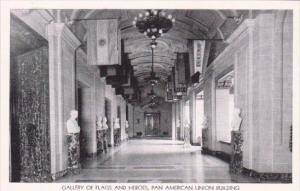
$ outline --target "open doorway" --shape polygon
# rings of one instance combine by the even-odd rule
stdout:
[[[90,104],[89,99],[90,101],[91,92],[90,87],[82,83],[79,81],[77,81],[77,99],[76,99],[78,114],[78,126],[79,124],[81,130],[80,135],[80,158],[81,160],[88,156],[89,150],[89,145],[88,140],[90,132],[90,127],[89,123],[91,115]]]
[[[235,72],[231,71],[220,77],[217,81],[216,88],[216,126],[217,140],[223,142],[230,143],[231,141],[231,125],[234,107],[234,73]]]

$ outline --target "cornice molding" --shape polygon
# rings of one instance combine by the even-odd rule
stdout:
[[[247,34],[247,32],[252,30],[254,26],[255,22],[255,19],[246,19],[227,39],[225,42],[230,44],[215,58],[215,59],[208,67],[206,70],[206,72],[205,76],[215,70],[218,64],[227,53],[231,51],[234,45]]]
[[[46,29],[48,24],[54,21],[55,18],[54,17],[51,13],[46,10],[35,9],[31,10],[13,9],[15,10],[11,10],[11,13],[17,17],[35,31],[39,34],[46,39],[48,39],[47,33],[47,29]]]
[[[242,24],[238,26],[238,28],[224,41],[230,44],[238,39],[242,34],[243,33],[250,29],[252,29],[255,23],[255,20],[253,19],[246,19]]]
[[[48,36],[56,36],[67,42],[74,50],[78,47],[81,43],[78,39],[64,23],[50,23],[47,28]]]

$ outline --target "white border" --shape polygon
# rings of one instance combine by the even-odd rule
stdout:
[[[239,185],[241,190],[245,191],[262,190],[300,190],[299,179],[300,162],[299,153],[299,140],[300,136],[299,131],[299,122],[300,114],[299,110],[300,102],[299,103],[300,94],[299,90],[300,84],[299,56],[300,50],[299,46],[300,42],[299,20],[300,2],[296,1],[231,1],[229,0],[223,1],[160,1],[156,0],[130,1],[111,0],[100,1],[90,0],[63,0],[65,1],[33,0],[29,1],[25,0],[18,1],[10,0],[0,0],[1,4],[1,27],[0,66],[0,113],[0,140],[1,144],[0,149],[1,153],[0,155],[1,175],[0,190],[6,191],[17,190],[39,190],[43,189],[47,191],[51,190],[56,191],[62,191],[62,185],[95,185],[97,184],[69,183],[9,183],[9,120],[9,67],[9,46],[10,42],[9,35],[9,23],[10,9],[88,9],[141,9],[146,8],[179,9],[269,9],[293,9],[294,13],[293,27],[294,29],[293,59],[294,63],[293,68],[293,130],[293,184],[200,184],[203,185]],[[129,184],[125,185],[154,185],[154,184]],[[115,184],[106,184],[109,185],[117,185]],[[119,185],[124,185],[126,184],[116,184]]]

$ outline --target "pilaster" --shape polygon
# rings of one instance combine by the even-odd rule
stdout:
[[[67,167],[67,157],[66,130],[66,122],[69,117],[71,109],[75,109],[75,73],[74,54],[76,49],[80,44],[80,42],[64,23],[50,23],[47,28],[47,33],[49,45],[49,78],[50,112],[50,130],[51,164],[51,173],[56,174],[66,169]]]

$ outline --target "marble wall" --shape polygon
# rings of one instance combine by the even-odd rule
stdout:
[[[241,116],[243,120],[241,127],[241,131],[243,136],[243,167],[249,169],[259,172],[280,173],[290,173],[292,168],[292,159],[288,144],[290,132],[290,127],[292,123],[292,74],[292,15],[292,11],[273,11],[260,14],[254,19],[247,19],[241,24],[227,40],[229,44],[225,49],[212,63],[208,69],[204,82],[205,112],[209,120],[208,139],[207,141],[209,149],[216,151],[221,151],[231,153],[231,147],[223,144],[216,140],[216,115],[215,104],[216,98],[215,81],[219,75],[234,67],[235,75],[235,92],[234,105],[241,109]]]
[[[19,156],[20,158],[20,175],[21,181],[28,182],[41,182],[51,180],[50,169],[50,146],[49,123],[49,79],[48,56],[48,47],[42,47],[28,52],[24,54],[17,56],[11,63],[11,120],[12,154],[13,158]],[[18,174],[13,174],[13,178],[14,180]]]

